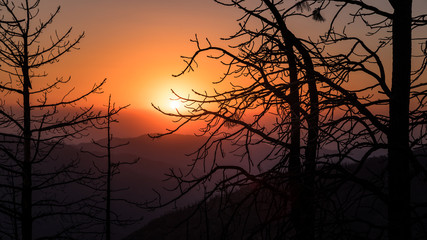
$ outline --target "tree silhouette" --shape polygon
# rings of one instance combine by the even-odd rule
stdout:
[[[335,19],[342,17],[342,12],[352,7],[352,21],[361,20],[372,32],[367,36],[381,35],[384,30],[392,33],[385,35],[375,51],[368,52],[368,57],[372,56],[379,67],[379,75],[373,72],[369,75],[375,78],[385,98],[384,102],[389,104],[388,118],[377,118],[383,122],[382,126],[375,124],[387,137],[388,161],[388,233],[389,239],[411,239],[411,188],[411,168],[422,168],[416,161],[413,151],[417,145],[425,148],[425,133],[419,129],[425,124],[416,120],[421,112],[425,112],[424,105],[425,88],[423,83],[418,83],[425,69],[426,49],[425,42],[425,35],[412,35],[416,28],[427,25],[426,15],[412,16],[413,1],[384,1],[384,5],[389,3],[393,9],[390,13],[385,6],[378,7],[362,1],[354,1],[340,0],[338,1],[321,1],[322,4],[339,3],[340,10],[336,12],[330,27],[330,33],[335,31]],[[384,71],[380,58],[375,54],[390,43],[392,44],[392,74],[390,84]],[[412,42],[422,42],[420,54],[412,55]],[[339,37],[329,42],[352,40],[352,36],[347,36],[344,31]],[[414,64],[417,56],[422,58],[419,68]],[[357,62],[354,62],[354,70],[358,70]],[[365,49],[369,51],[365,44],[358,40]],[[410,101],[416,110],[411,110]],[[374,104],[378,104],[382,101],[377,100]]]
[[[209,148],[215,148],[222,154],[221,144],[225,141],[233,141],[236,146],[247,150],[242,156],[247,156],[249,171],[243,166],[218,166],[214,160],[211,169],[206,176],[214,175],[218,172],[238,172],[222,180],[233,186],[240,186],[244,182],[258,182],[277,194],[282,195],[283,207],[291,206],[290,216],[298,239],[314,239],[314,210],[315,175],[318,139],[319,102],[313,61],[308,48],[288,29],[276,4],[269,1],[261,1],[265,3],[252,10],[241,1],[229,3],[245,12],[241,25],[242,29],[229,40],[243,39],[248,37],[236,46],[237,54],[224,49],[212,46],[202,48],[198,39],[194,40],[198,47],[197,52],[190,58],[187,69],[191,69],[198,55],[204,52],[219,52],[219,56],[210,56],[214,58],[220,58],[229,67],[222,81],[231,76],[248,78],[251,83],[245,86],[234,84],[231,91],[217,92],[211,95],[195,92],[202,100],[179,97],[192,110],[187,114],[181,112],[168,114],[185,118],[184,124],[190,121],[204,119],[208,126],[203,130],[203,134],[211,134],[212,144],[208,141],[198,152],[196,160],[206,158]],[[250,169],[253,164],[249,147],[254,144],[265,144],[274,146],[263,160],[259,160],[258,167],[272,158],[277,161],[273,167],[258,174],[251,173]],[[253,31],[246,27],[253,21],[260,21],[263,28]],[[273,127],[267,126],[270,113],[276,117]],[[191,182],[190,187],[207,180],[204,177]],[[219,103],[216,111],[209,110],[209,103]],[[172,172],[171,176],[182,183],[182,177]],[[267,12],[271,13],[273,19],[268,19],[263,16]],[[263,109],[260,113],[254,114],[251,109]],[[254,120],[246,122],[249,115],[254,115]],[[306,146],[301,146],[301,139],[305,140]],[[305,154],[301,156],[301,148],[305,149]],[[287,200],[289,194],[293,200]]]
[[[91,222],[86,218],[92,215],[85,202],[89,197],[76,194],[67,197],[61,194],[66,189],[73,189],[81,183],[92,180],[93,176],[92,170],[79,168],[79,160],[77,156],[67,156],[65,147],[61,150],[64,140],[83,137],[87,129],[104,123],[106,116],[93,110],[93,105],[84,108],[84,100],[91,95],[101,93],[105,80],[95,85],[86,92],[75,94],[73,88],[58,98],[58,89],[70,83],[70,79],[56,78],[52,82],[42,68],[58,61],[60,57],[75,49],[85,34],[81,34],[71,41],[71,27],[62,34],[56,32],[50,39],[43,36],[59,12],[60,6],[43,21],[39,20],[42,13],[39,7],[40,1],[15,1],[1,0],[0,5],[2,15],[0,23],[0,70],[4,73],[0,88],[2,94],[0,110],[1,135],[1,189],[2,195],[0,213],[6,217],[2,219],[1,234],[8,238],[29,240],[36,237],[33,227],[36,223],[53,223],[56,227],[37,234],[50,239],[58,239],[91,226]],[[61,155],[58,151],[65,151]]]
[[[97,181],[93,183],[88,183],[88,186],[95,191],[100,191],[102,197],[94,207],[104,210],[104,218],[100,217],[99,220],[103,223],[104,227],[103,235],[105,235],[105,239],[108,240],[112,239],[112,232],[111,228],[112,224],[121,225],[130,225],[139,221],[143,218],[137,219],[121,218],[117,212],[112,210],[111,203],[121,201],[138,207],[138,204],[117,196],[112,197],[112,194],[125,190],[126,189],[114,189],[112,186],[112,181],[114,176],[120,173],[120,166],[136,164],[140,159],[138,158],[133,161],[113,161],[112,150],[125,146],[129,144],[129,142],[113,144],[112,123],[118,123],[118,120],[114,118],[118,113],[129,106],[119,107],[116,108],[114,103],[111,102],[111,96],[110,94],[107,107],[106,126],[103,126],[99,129],[106,130],[107,134],[106,142],[92,140],[93,144],[102,150],[101,154],[84,150],[82,151],[91,155],[98,159],[106,160],[106,164],[100,164],[94,161],[93,163],[98,173],[101,173],[101,181]],[[105,207],[97,206],[100,204],[105,204]]]
[[[193,97],[176,96],[187,105],[188,111],[165,112],[158,108],[164,114],[180,118],[180,125],[166,134],[174,133],[183,125],[193,121],[205,121],[206,125],[200,133],[209,136],[208,141],[197,150],[191,170],[193,175],[171,170],[170,177],[177,181],[178,198],[200,185],[215,179],[204,200],[220,192],[225,206],[232,192],[256,184],[239,203],[251,210],[261,212],[255,206],[261,196],[270,194],[265,204],[272,206],[272,214],[261,217],[257,228],[246,227],[267,239],[280,236],[300,239],[329,238],[369,238],[411,239],[411,203],[409,199],[411,177],[409,163],[424,171],[411,149],[425,146],[425,124],[420,117],[425,111],[425,84],[420,82],[425,68],[426,56],[425,44],[421,45],[421,63],[411,79],[411,28],[425,26],[425,15],[410,17],[411,2],[392,3],[395,10],[393,14],[361,1],[299,1],[292,3],[281,1],[260,0],[258,6],[245,1],[218,1],[220,5],[236,7],[245,14],[239,19],[240,31],[225,40],[232,42],[228,49],[214,46],[208,41],[203,44],[198,38],[194,39],[197,49],[193,56],[186,58],[187,67],[180,75],[193,70],[198,57],[207,53],[209,58],[218,59],[226,66],[226,71],[217,85],[230,81],[231,85],[227,90],[216,89],[213,93],[193,91]],[[326,10],[334,13],[328,32],[316,41],[296,37],[287,25],[289,19],[327,21],[323,14]],[[339,19],[347,11],[351,11],[349,22],[361,21],[374,32],[368,34],[368,42],[361,36],[348,35],[345,30],[351,27],[343,27],[343,32],[338,33]],[[221,162],[220,156],[224,155],[225,142],[230,142],[236,148],[231,151],[239,155],[247,164]],[[393,63],[391,88],[381,52],[393,43]],[[382,149],[388,150],[387,171],[375,165],[383,160],[371,158]],[[257,145],[264,145],[269,151],[264,157],[254,156],[253,148]],[[275,224],[274,235],[269,235],[264,231]],[[368,218],[364,211],[376,211],[375,217]],[[378,111],[390,103],[389,114]],[[410,99],[416,100],[412,111],[409,107]],[[425,41],[425,36],[416,36],[415,41]],[[422,220],[416,219],[421,229],[425,228]],[[203,174],[197,173],[198,166],[205,170]],[[388,205],[388,213],[383,211],[383,205]],[[391,35],[380,31],[391,29]],[[375,49],[369,48],[373,43],[378,43]],[[371,36],[381,36],[380,41]],[[367,80],[358,84],[360,78]],[[383,230],[388,228],[388,236]]]

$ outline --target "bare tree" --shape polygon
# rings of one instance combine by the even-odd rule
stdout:
[[[182,117],[184,123],[204,119],[208,126],[201,132],[210,136],[209,141],[199,149],[194,166],[199,158],[206,162],[209,149],[216,149],[214,155],[222,153],[222,142],[231,141],[237,147],[246,150],[241,157],[248,159],[248,166],[219,165],[215,160],[211,163],[212,167],[205,176],[188,182],[182,180],[183,176],[172,172],[171,176],[181,183],[190,183],[190,188],[221,172],[225,176],[222,182],[231,188],[248,184],[252,182],[259,183],[282,198],[282,209],[291,208],[290,215],[297,239],[314,239],[314,203],[316,158],[319,144],[318,138],[319,104],[314,65],[309,49],[288,28],[276,4],[269,1],[262,1],[258,7],[250,8],[243,1],[220,4],[235,6],[244,12],[240,30],[228,40],[244,39],[233,49],[236,53],[214,46],[201,47],[199,40],[195,39],[198,49],[188,62],[187,70],[191,70],[196,58],[204,52],[213,52],[212,58],[221,58],[228,68],[221,82],[232,76],[246,79],[250,84],[241,85],[233,84],[231,90],[212,94],[195,92],[201,99],[176,96],[188,104],[189,113],[169,113],[169,115]],[[250,170],[254,163],[250,151],[251,145],[264,144],[272,146],[272,150],[262,159],[257,159],[258,171],[254,172]],[[261,166],[270,161],[274,161],[273,167],[269,166],[267,170],[260,171]],[[256,31],[249,29],[254,20],[261,28]],[[288,229],[284,226],[280,235],[286,236]],[[217,103],[216,110],[211,110],[211,103]],[[264,224],[279,216],[272,215],[270,220],[264,220]],[[279,211],[282,219],[289,214]],[[273,16],[270,20],[264,16],[269,13]],[[301,147],[301,138],[307,145]],[[276,120],[271,120],[269,114],[275,116]],[[305,154],[301,155],[301,148],[305,148]],[[211,192],[219,189],[218,185]],[[253,121],[248,119],[253,115]],[[228,175],[228,171],[235,174]],[[288,15],[293,16],[295,11]]]
[[[187,175],[176,171],[170,173],[171,178],[176,179],[182,195],[215,177],[222,179],[211,187],[208,196],[213,196],[216,191],[235,191],[253,183],[259,184],[258,194],[252,191],[241,202],[256,201],[261,189],[269,191],[278,196],[282,203],[268,219],[263,219],[259,226],[265,226],[276,219],[283,219],[282,236],[292,236],[292,230],[298,239],[313,239],[321,234],[321,229],[328,228],[327,224],[343,227],[337,238],[344,237],[377,238],[382,237],[387,227],[389,239],[410,239],[411,222],[409,197],[410,187],[409,162],[413,162],[417,168],[424,169],[411,152],[410,147],[425,147],[425,123],[419,118],[425,111],[425,83],[419,83],[425,68],[425,44],[421,45],[421,65],[415,70],[411,81],[411,29],[425,25],[425,15],[411,17],[410,11],[400,13],[405,7],[410,8],[411,3],[405,2],[401,8],[394,3],[395,13],[389,13],[363,1],[298,1],[294,3],[264,0],[257,5],[244,1],[215,1],[220,4],[239,8],[244,14],[239,23],[241,28],[237,33],[226,39],[233,43],[229,49],[213,46],[208,40],[205,45],[196,38],[197,49],[194,55],[186,59],[187,67],[181,74],[193,70],[198,57],[206,52],[211,59],[220,59],[227,69],[219,84],[224,83],[232,77],[230,89],[223,91],[217,90],[213,93],[193,91],[193,97],[176,96],[187,105],[188,111],[169,113],[161,111],[165,114],[181,118],[181,124],[169,133],[177,131],[182,125],[192,121],[206,121],[206,128],[200,130],[210,138],[196,153],[192,171],[199,165],[212,166],[202,174]],[[326,20],[321,13],[328,10],[336,13],[330,21],[330,30],[317,41],[297,38],[285,23],[291,18]],[[339,16],[345,15],[345,10],[352,12],[350,21],[361,21],[374,31],[367,36],[392,28],[390,37],[387,32],[377,33],[384,38],[370,40],[379,44],[372,50],[362,37],[337,32]],[[388,172],[376,172],[367,176],[364,172],[369,171],[370,158],[381,149],[389,149]],[[225,163],[218,158],[225,153],[223,147],[227,141],[231,142],[248,165]],[[390,88],[381,53],[392,40],[394,56],[392,80]],[[380,206],[388,206],[388,223],[376,222],[378,218],[368,218],[357,213],[363,204],[368,209],[377,211],[379,217],[387,218]],[[263,158],[253,156],[254,145],[265,145],[272,148]],[[364,232],[354,232],[347,229],[353,222],[367,227],[371,230]],[[366,83],[355,85],[358,72],[366,79]],[[377,111],[380,107],[390,104],[389,115]],[[402,66],[406,75],[398,76],[397,65]],[[319,154],[318,148],[329,148],[332,152]],[[413,110],[409,109],[409,99],[415,99]],[[338,46],[345,50],[337,53],[331,49]],[[397,219],[407,219],[396,228]],[[414,41],[424,41],[426,36],[419,36]],[[410,39],[402,44],[395,44],[402,39]],[[397,124],[404,118],[409,124]],[[399,132],[406,135],[397,137],[393,135]],[[290,208],[290,213],[277,210]],[[319,206],[329,201],[330,206]],[[350,163],[355,163],[354,167],[346,167]],[[345,192],[346,187],[355,190]],[[307,149],[302,155],[300,148]],[[400,165],[389,164],[401,161]],[[393,155],[394,151],[399,151],[399,155]],[[406,25],[400,22],[406,18]],[[255,164],[259,169],[252,169]],[[400,32],[399,27],[406,29]]]
[[[142,220],[142,218],[134,219],[126,217],[121,217],[118,211],[113,211],[111,206],[113,202],[123,202],[138,207],[138,204],[130,201],[130,200],[117,196],[119,193],[127,189],[114,189],[112,186],[112,181],[114,176],[120,173],[120,167],[123,165],[129,165],[136,164],[140,159],[138,158],[132,161],[113,161],[112,151],[117,148],[128,145],[129,142],[113,144],[112,123],[118,123],[118,120],[114,118],[118,113],[129,106],[119,107],[116,108],[114,103],[111,103],[111,94],[109,97],[107,108],[107,119],[106,126],[99,128],[107,131],[107,137],[104,142],[103,140],[98,141],[92,140],[92,143],[102,150],[102,154],[85,150],[82,151],[91,155],[98,159],[106,160],[106,164],[101,164],[94,162],[94,166],[101,175],[102,180],[94,183],[88,183],[88,186],[93,190],[102,192],[99,204],[105,204],[104,207],[95,206],[103,210],[105,217],[100,219],[104,226],[103,236],[104,234],[106,240],[110,240],[112,237],[112,224],[119,225],[130,225]],[[116,196],[113,197],[114,193]]]
[[[1,0],[0,5],[2,15],[0,23],[0,57],[2,77],[0,88],[2,94],[0,112],[2,130],[0,134],[2,138],[0,149],[2,156],[1,168],[2,185],[1,213],[11,219],[10,226],[2,224],[1,233],[11,239],[23,239],[27,240],[36,238],[33,226],[43,221],[56,224],[56,228],[36,237],[40,237],[60,239],[73,232],[90,227],[90,221],[83,218],[91,215],[90,209],[85,208],[88,197],[75,194],[65,196],[60,193],[94,177],[92,171],[79,168],[79,160],[77,156],[61,154],[57,151],[72,151],[66,148],[60,149],[65,140],[84,137],[86,129],[105,123],[105,116],[99,112],[94,111],[94,105],[83,106],[85,99],[91,95],[101,93],[105,80],[83,93],[74,93],[74,87],[59,98],[56,90],[71,82],[69,78],[56,78],[52,82],[42,68],[58,61],[60,57],[75,49],[85,34],[80,34],[72,41],[70,28],[63,33],[56,32],[48,41],[44,35],[59,12],[60,6],[42,22],[39,16],[44,13],[39,9],[40,0],[11,1]],[[73,216],[83,217],[77,220]]]
[[[321,1],[322,5],[318,9],[331,3],[337,3],[339,8],[331,22],[329,34],[324,41],[335,42],[353,40],[358,37],[349,36],[343,31],[338,38],[334,33],[339,26],[337,19],[343,18],[343,12],[349,11],[353,17],[352,22],[360,21],[365,24],[367,28],[373,30],[367,34],[371,39],[379,35],[383,37],[375,51],[370,51],[362,41],[358,41],[368,52],[368,57],[373,58],[380,70],[369,74],[376,79],[381,92],[385,96],[385,100],[389,105],[388,117],[383,121],[385,126],[375,125],[387,136],[388,162],[388,239],[411,239],[412,224],[411,207],[411,168],[422,168],[414,157],[415,145],[425,147],[425,134],[422,130],[424,123],[417,120],[420,112],[425,112],[424,106],[425,86],[421,79],[425,70],[426,48],[425,44],[426,36],[422,34],[413,35],[417,28],[427,25],[426,15],[412,16],[413,1],[383,1],[381,5],[377,5],[364,1],[354,1],[340,0],[336,1]],[[380,59],[376,53],[390,43],[392,44],[392,72],[391,81],[388,81],[385,71]],[[417,42],[422,44],[421,51],[413,50],[412,45]],[[353,71],[365,66],[365,64],[356,66],[354,61]],[[391,12],[386,7],[387,3],[391,5]],[[415,110],[411,110],[411,100]],[[420,57],[422,61],[413,61]],[[421,62],[420,67],[415,65]],[[329,38],[332,34],[334,39]],[[381,121],[385,119],[377,118]]]

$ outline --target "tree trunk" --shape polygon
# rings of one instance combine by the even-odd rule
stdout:
[[[319,107],[318,104],[318,93],[315,79],[312,73],[314,70],[312,67],[311,58],[309,64],[305,58],[305,64],[307,68],[307,76],[309,83],[310,109],[309,115],[307,116],[308,134],[307,145],[305,153],[304,172],[304,182],[302,207],[304,210],[304,215],[305,228],[304,235],[302,239],[307,240],[315,239],[315,191],[315,182],[316,162],[318,142]]]
[[[23,93],[24,103],[24,143],[24,159],[22,165],[22,188],[21,203],[22,213],[21,220],[22,228],[21,226],[22,236],[23,240],[32,240],[32,175],[31,152],[31,117],[30,106],[29,81],[29,77],[24,75],[24,89]]]
[[[411,66],[411,16],[412,0],[406,1],[390,1],[394,8],[392,33],[393,45],[393,61],[392,84],[390,103],[390,127],[388,136],[389,150],[388,148],[389,161],[388,165],[389,177],[388,181],[389,187],[389,196],[390,200],[388,213],[389,227],[388,233],[390,240],[394,240],[411,239],[410,193],[410,170],[409,125],[409,100],[410,88]]]
[[[289,184],[290,186],[290,194],[293,200],[291,203],[291,221],[295,228],[297,236],[297,239],[301,239],[302,232],[301,228],[304,224],[300,198],[303,187],[301,176],[302,171],[300,157],[301,125],[300,108],[299,83],[296,64],[296,57],[293,51],[293,45],[287,45],[286,44],[290,75],[290,92],[289,97],[291,116],[291,145],[289,163],[288,171],[290,178]]]
[[[270,0],[263,0],[272,13],[279,27],[285,47],[290,73],[289,75],[291,88],[290,99],[292,123],[291,134],[291,156],[290,160],[289,171],[291,178],[291,194],[294,200],[291,209],[291,220],[296,232],[296,239],[301,240],[313,240],[315,237],[315,230],[314,183],[315,182],[316,154],[318,142],[318,116],[319,112],[318,107],[318,96],[312,60],[308,52],[295,36],[287,27],[281,15],[275,5]],[[301,123],[300,110],[301,106],[300,97],[298,92],[301,87],[298,78],[298,72],[296,58],[294,51],[298,51],[302,55],[304,62],[303,68],[306,70],[307,77],[309,84],[310,111],[307,117],[308,133],[306,152],[306,158],[304,164],[305,168],[302,174],[300,159],[300,133]],[[298,152],[298,160],[292,153],[293,149]],[[295,166],[291,165],[293,158],[291,157],[295,157]]]
[[[111,129],[110,125],[111,121],[111,95],[110,95],[108,104],[107,129],[108,138],[107,139],[107,156],[108,160],[107,171],[107,178],[106,209],[106,240],[110,240],[111,238],[111,185],[112,171],[111,150],[111,140],[112,138],[111,133]]]
[[[31,138],[32,134],[31,129],[31,116],[30,95],[31,83],[30,78],[30,74],[28,62],[28,38],[27,34],[23,34],[23,60],[24,60],[22,68],[23,86],[23,100],[24,122],[24,128],[23,132],[24,138],[24,159],[22,165],[22,197],[21,201],[22,209],[21,223],[22,237],[23,240],[32,240],[32,174],[31,151]],[[27,6],[28,8],[28,1]]]
[[[302,187],[301,176],[300,148],[301,134],[300,100],[299,91],[299,83],[296,62],[296,57],[293,51],[293,46],[288,43],[285,47],[289,67],[290,89],[289,100],[291,120],[291,142],[289,163],[288,167],[288,171],[290,178],[289,182],[290,190],[290,194],[293,201],[291,201],[291,215],[290,215],[292,223],[295,226],[297,237],[300,232],[299,230],[302,223],[300,202],[299,200]]]

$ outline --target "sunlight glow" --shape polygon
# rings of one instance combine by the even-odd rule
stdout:
[[[176,109],[180,108],[181,104],[182,103],[178,100],[170,100],[169,105],[172,109]]]

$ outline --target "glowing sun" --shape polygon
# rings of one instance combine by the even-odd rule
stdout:
[[[176,109],[180,108],[181,104],[182,103],[178,100],[170,100],[169,105],[172,109]]]

